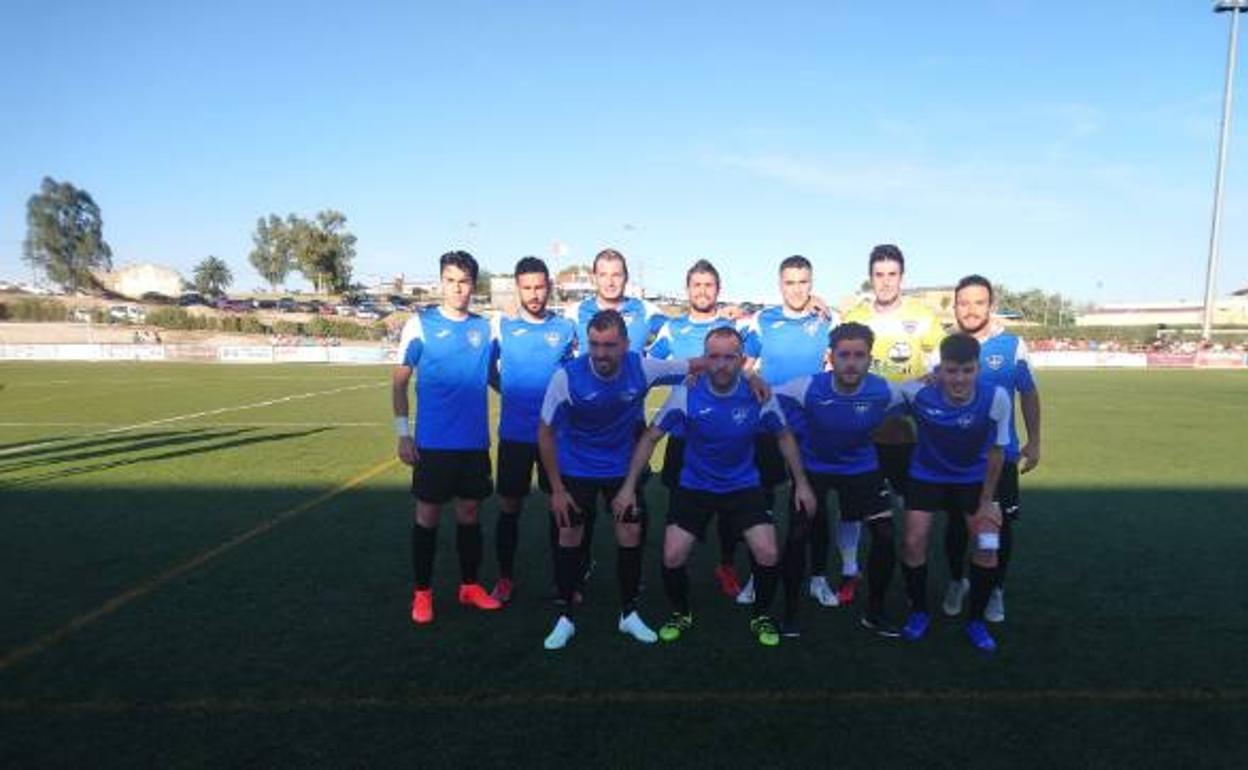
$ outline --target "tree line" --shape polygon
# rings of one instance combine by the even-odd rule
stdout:
[[[52,281],[71,291],[98,291],[100,287],[93,271],[112,269],[112,250],[103,237],[103,222],[100,207],[86,190],[45,176],[38,191],[27,200],[27,235],[23,242],[23,260],[43,273]],[[252,236],[253,247],[248,256],[249,264],[276,290],[292,272],[298,271],[320,292],[341,293],[350,287],[357,238],[346,229],[347,217],[339,211],[327,209],[308,219],[292,213],[283,218],[274,214],[259,218]],[[194,265],[190,285],[202,294],[221,296],[233,282],[233,274],[225,260],[211,254]]]

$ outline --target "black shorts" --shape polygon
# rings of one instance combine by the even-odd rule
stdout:
[[[892,444],[885,444],[875,443],[881,472],[895,494],[906,496],[909,479],[909,469],[912,455],[915,447],[914,443]]]
[[[769,490],[785,482],[788,478],[788,472],[782,455],[778,446],[777,434],[765,433],[757,437],[755,443],[755,462],[760,474],[760,484],[764,490]]]
[[[739,534],[755,526],[763,524],[774,524],[774,514],[767,507],[767,497],[761,488],[750,488],[723,493],[716,493],[679,487],[674,492],[672,505],[667,513],[667,524],[677,526],[693,535],[700,541],[704,540],[709,521],[712,516],[728,517],[733,534]]]
[[[820,513],[827,513],[827,495],[834,490],[837,494],[841,521],[859,521],[879,513],[891,513],[891,495],[881,472],[877,470],[851,475],[818,473],[808,471],[807,475],[818,502]]]
[[[580,512],[570,510],[569,517],[571,526],[580,526],[586,523],[597,510],[598,498],[602,498],[605,510],[610,511],[611,502],[619,491],[624,481],[623,477],[596,478],[563,476],[562,481]],[[639,482],[637,497],[637,507],[630,516],[625,517],[624,522],[639,522],[646,512],[642,487]]]
[[[498,445],[497,460],[497,492],[503,497],[522,498],[531,492],[533,472],[536,466],[539,488],[544,492],[549,493],[550,487],[540,456],[537,444],[507,440],[500,440]]]
[[[906,509],[932,512],[943,511],[950,515],[972,516],[978,511],[982,483],[935,483],[912,479],[909,484],[909,489],[906,499]]]
[[[683,457],[685,445],[685,439],[668,434],[661,474],[661,480],[664,486],[674,492],[679,484],[680,473],[683,467]]]
[[[474,500],[482,500],[492,494],[493,488],[489,455],[488,450],[443,450],[418,448],[419,459],[413,469],[411,490],[419,501],[441,505],[454,498]]]
[[[996,490],[995,499],[999,504],[1004,518],[1015,521],[1020,517],[1021,511],[1019,474],[1017,462],[1006,461],[1003,466]]]

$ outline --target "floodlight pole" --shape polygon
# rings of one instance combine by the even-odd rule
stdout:
[[[1229,47],[1226,70],[1223,107],[1217,165],[1212,223],[1208,256],[1202,330],[1202,340],[1210,341],[1215,300],[1216,275],[1220,237],[1225,164],[1229,137],[1233,96],[1233,88],[1237,49],[1239,14],[1248,10],[1248,0],[1218,0],[1214,5],[1215,13],[1230,12],[1231,16]]]

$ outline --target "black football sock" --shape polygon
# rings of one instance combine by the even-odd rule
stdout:
[[[1011,559],[1014,539],[1014,523],[1008,518],[1003,518],[1002,524],[999,536],[998,567],[997,565],[994,588],[1002,588],[1005,581],[1006,571]]]
[[[515,556],[517,548],[519,521],[519,512],[508,512],[500,511],[497,519],[495,535],[496,539],[496,551],[499,568],[499,577],[511,579],[514,573]]]
[[[777,565],[760,565],[755,566],[755,601],[753,607],[753,618],[767,615],[776,591],[780,571]]]
[[[721,514],[716,516],[717,522],[717,530],[720,548],[720,564],[729,566],[733,566],[735,561],[734,557],[739,536],[732,524],[730,517]]]
[[[427,528],[413,522],[411,537],[411,553],[415,588],[421,590],[428,590],[430,584],[436,547],[436,528]]]
[[[911,611],[927,613],[928,609],[926,592],[927,574],[927,565],[923,564],[916,567],[912,567],[903,563],[902,570],[906,585]]]
[[[969,619],[982,621],[991,591],[994,586],[997,572],[996,567],[985,567],[972,563],[970,567],[970,612]]]
[[[456,542],[461,574],[461,584],[477,584],[479,566],[482,559],[483,549],[481,527],[479,523],[471,524],[458,524]]]
[[[804,514],[794,511],[790,517],[789,530],[786,538],[782,566],[782,572],[785,603],[784,611],[786,619],[796,619],[799,607],[801,586],[805,576],[806,567],[805,562],[807,547],[806,537],[807,533],[807,525]],[[760,565],[754,565],[755,573],[760,569]]]
[[[688,596],[689,592],[687,569],[683,565],[675,568],[663,567],[662,574],[665,593],[675,613],[688,614],[689,610]]]
[[[945,539],[944,546],[951,580],[961,580],[965,575],[965,563],[969,535],[965,519],[962,515],[950,513],[946,517]]]
[[[556,549],[555,559],[556,569],[556,581],[559,597],[563,605],[563,614],[571,618],[574,606],[573,597],[580,580],[582,568],[582,559],[583,553],[580,546],[567,546],[559,545]]]
[[[617,575],[619,583],[620,595],[621,616],[625,616],[634,611],[639,588],[642,565],[642,549],[640,545],[631,547],[619,546],[617,550]]]
[[[891,519],[884,518],[870,521],[868,525],[871,540],[867,565],[868,587],[868,616],[874,618],[882,617],[887,590],[890,584],[895,565],[894,529]]]

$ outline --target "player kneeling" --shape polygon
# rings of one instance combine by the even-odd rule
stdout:
[[[710,516],[727,517],[733,530],[741,534],[754,558],[756,593],[750,627],[760,644],[773,647],[780,642],[779,632],[767,612],[777,587],[779,554],[773,514],[762,489],[754,455],[755,437],[762,432],[777,435],[780,449],[793,477],[796,503],[802,511],[814,510],[815,500],[801,464],[797,446],[773,395],[760,402],[741,373],[744,360],[741,335],[733,328],[718,328],[708,333],[704,343],[709,372],[689,387],[676,386],[634,451],[628,474],[612,504],[616,517],[626,517],[636,504],[635,483],[649,462],[656,444],[666,433],[685,438],[683,463],[673,505],[669,510],[663,550],[663,583],[674,613],[658,632],[661,639],[672,643],[693,626],[686,563],[696,541],[704,539]]]

